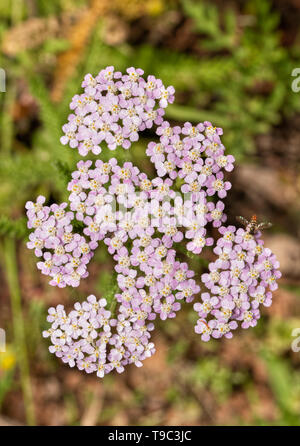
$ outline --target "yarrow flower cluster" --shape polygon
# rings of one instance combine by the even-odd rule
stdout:
[[[50,352],[54,353],[71,367],[77,366],[79,370],[83,370],[89,373],[96,372],[97,376],[101,378],[106,374],[115,369],[119,374],[124,371],[124,366],[133,362],[137,367],[142,366],[142,361],[155,352],[154,344],[150,341],[150,331],[154,328],[152,322],[145,325],[143,321],[137,319],[132,315],[127,315],[121,310],[117,319],[113,318],[110,311],[106,309],[107,303],[105,299],[97,300],[94,295],[90,295],[85,302],[74,304],[74,309],[67,315],[63,306],[59,305],[55,308],[50,308],[47,320],[52,324],[50,329],[43,332],[43,337],[50,337],[53,345],[49,348]]]
[[[97,155],[101,153],[101,143],[106,142],[109,150],[115,150],[118,145],[126,149],[130,149],[131,143],[139,140],[139,132],[152,127],[153,123],[160,124],[168,103],[173,103],[175,91],[173,87],[165,88],[161,80],[149,75],[146,81],[143,77],[143,69],[127,68],[127,74],[123,75],[111,66],[100,72],[95,78],[90,74],[86,75],[82,84],[85,92],[80,95],[75,95],[71,102],[70,107],[74,112],[69,117],[68,123],[63,126],[64,135],[61,139],[62,144],[68,144],[73,148],[77,148],[81,156],[86,156],[90,151]]]
[[[260,316],[260,306],[270,306],[272,302],[272,291],[276,290],[278,286],[276,282],[281,276],[279,269],[279,263],[270,249],[264,248],[261,233],[257,232],[253,235],[241,228],[237,229],[233,226],[220,227],[219,231],[222,235],[217,242],[214,252],[217,256],[217,260],[209,264],[209,273],[202,274],[202,282],[209,291],[201,294],[202,302],[194,303],[194,309],[198,314],[199,318],[195,329],[196,333],[201,334],[202,341],[208,341],[210,337],[219,338],[223,336],[229,339],[233,336],[232,332],[240,324],[243,329],[255,326]]]
[[[165,107],[174,100],[174,87],[165,88],[161,81],[152,76],[144,79],[142,70],[129,68],[124,76],[109,66],[95,78],[88,74],[83,81],[84,94],[74,96],[70,106],[74,112],[63,129],[62,143],[78,148],[80,155],[85,156],[90,150],[97,155],[102,151],[101,144],[113,150],[119,145],[126,149],[139,138],[138,132],[155,125],[159,143],[150,142],[146,151],[156,169],[158,177],[151,180],[129,161],[119,166],[116,159],[79,162],[68,185],[69,203],[45,205],[45,197],[39,196],[36,201],[26,203],[28,226],[32,231],[28,245],[39,259],[37,266],[42,273],[50,277],[50,285],[61,287],[69,286],[77,287],[82,279],[88,276],[88,265],[102,240],[115,261],[116,278],[119,289],[114,298],[117,303],[117,312],[113,313],[108,309],[106,300],[89,296],[86,302],[75,304],[74,309],[67,315],[62,305],[49,309],[48,321],[53,325],[43,334],[50,337],[52,344],[50,351],[67,363],[89,373],[94,372],[101,377],[115,369],[121,373],[130,362],[140,367],[143,360],[155,352],[154,344],[150,340],[150,333],[154,328],[153,321],[158,317],[163,320],[175,317],[183,301],[190,303],[201,289],[194,279],[195,273],[175,255],[186,239],[186,250],[199,255],[205,247],[213,245],[213,238],[208,236],[207,225],[217,228],[222,235],[214,249],[218,259],[209,265],[209,273],[202,275],[202,281],[209,291],[201,294],[202,301],[195,304],[194,308],[200,317],[194,330],[200,334],[203,341],[224,336],[229,338],[240,322],[243,328],[255,325],[259,315],[259,305],[271,305],[271,291],[276,288],[276,280],[280,277],[279,264],[270,250],[264,248],[259,233],[251,234],[246,230],[224,225],[226,218],[223,200],[231,186],[223,174],[233,169],[234,157],[226,154],[221,139],[222,129],[213,127],[209,122],[172,127],[163,118]],[[82,231],[76,230],[76,222],[81,222]]]

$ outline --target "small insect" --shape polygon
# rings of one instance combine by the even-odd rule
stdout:
[[[257,223],[257,219],[256,215],[253,215],[250,221],[241,216],[237,216],[236,219],[245,227],[246,231],[247,232],[253,235],[258,231],[261,230],[269,228],[272,226],[272,223],[268,222]]]

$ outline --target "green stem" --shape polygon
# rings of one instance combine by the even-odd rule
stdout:
[[[11,4],[11,21],[13,26],[15,26],[19,24],[22,20],[23,12],[23,2],[20,0],[13,0]]]
[[[7,237],[4,241],[4,259],[6,271],[7,281],[10,293],[13,322],[14,340],[17,356],[18,365],[20,370],[20,375],[21,385],[24,401],[26,420],[28,425],[35,425],[35,420],[34,407],[30,377],[28,357],[25,336],[25,328],[22,313],[21,296],[18,277],[15,240]]]
[[[1,141],[2,151],[8,155],[11,151],[13,139],[13,123],[12,108],[15,100],[16,94],[16,88],[14,84],[10,84],[10,86],[4,94],[3,106],[1,122],[1,134],[2,132]]]
[[[116,307],[117,303],[117,301],[115,297],[114,296],[111,302],[109,308],[110,313],[111,311],[111,317],[114,317]]]

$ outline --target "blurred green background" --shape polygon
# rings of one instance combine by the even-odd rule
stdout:
[[[1,92],[0,147],[0,326],[6,330],[7,350],[0,354],[0,424],[75,425],[253,425],[300,425],[300,354],[291,350],[292,330],[300,326],[300,93],[291,91],[293,69],[300,66],[300,0],[202,1],[182,0],[7,0],[0,3],[0,66],[6,72],[6,92]],[[237,159],[236,169],[230,176],[233,186],[226,203],[230,223],[239,214],[249,217],[254,213],[273,222],[273,228],[265,234],[266,243],[281,260],[283,276],[272,307],[266,310],[256,329],[238,332],[232,340],[204,344],[193,331],[194,316],[191,307],[184,308],[174,321],[158,324],[154,338],[158,352],[140,369],[130,366],[122,376],[112,374],[101,380],[70,369],[48,353],[48,342],[41,337],[48,307],[62,303],[68,306],[90,294],[105,295],[110,286],[111,258],[104,249],[99,248],[89,268],[91,277],[76,290],[52,288],[36,269],[34,254],[26,249],[27,232],[24,211],[25,202],[40,194],[59,202],[66,199],[66,184],[78,158],[76,152],[60,144],[61,126],[67,121],[69,99],[78,91],[84,74],[90,72],[95,75],[107,65],[114,65],[119,71],[131,66],[144,68],[146,74],[153,74],[176,89],[175,103],[167,108],[166,116],[173,123],[208,121],[224,128],[224,145]],[[127,152],[118,149],[114,154],[120,161],[129,159],[150,173],[152,168],[145,155],[146,138],[142,138]],[[205,261],[193,258],[190,263],[200,277]]]

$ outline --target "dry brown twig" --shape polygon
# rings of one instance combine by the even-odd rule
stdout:
[[[100,16],[105,14],[109,11],[111,3],[109,0],[91,0],[90,7],[82,14],[80,18],[69,30],[66,37],[70,43],[70,48],[58,56],[57,66],[55,72],[53,85],[51,93],[51,97],[54,102],[57,102],[61,99],[67,80],[71,78],[78,63],[81,59],[82,53]]]

